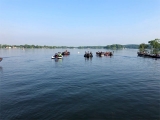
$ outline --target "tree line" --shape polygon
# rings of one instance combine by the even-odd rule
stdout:
[[[160,39],[156,39],[154,40],[148,41],[148,44],[143,43],[139,45],[135,44],[122,45],[120,44],[115,44],[103,46],[81,46],[77,47],[69,46],[52,46],[42,45],[44,46],[38,45],[30,45],[26,44],[24,45],[14,45],[0,44],[0,48],[40,48],[53,49],[60,48],[65,49],[69,48],[70,49],[76,48],[81,49],[85,49],[89,48],[94,49],[122,49],[126,48],[131,49],[140,49],[140,51],[144,51],[146,49],[153,49],[154,47],[154,51],[155,50],[159,49],[160,45],[159,46]]]
[[[14,45],[0,44],[0,48],[45,48],[50,49],[63,48],[61,49],[65,48],[64,49],[70,48],[71,49],[75,48],[80,49],[89,49],[87,48],[94,49],[123,49],[123,48],[138,49],[139,47],[139,45],[132,44],[130,45],[125,45],[115,44],[104,46],[81,46],[77,47],[69,46],[51,46],[43,45],[45,46],[35,45],[27,45],[29,44],[21,45]]]
[[[151,51],[151,53],[157,54],[160,50],[160,39],[156,38],[158,39],[148,41],[148,44],[142,43],[139,45],[139,49],[142,53],[142,51],[146,51],[148,49],[152,50]]]
[[[61,46],[49,46],[43,45],[45,46],[37,45],[27,45],[29,44],[22,45],[10,45],[4,44],[0,44],[0,48],[46,48],[50,49],[61,48],[73,48],[75,47]]]
[[[123,49],[125,47],[122,45],[118,44],[114,44],[112,45],[108,45],[105,47],[103,48],[110,49]]]

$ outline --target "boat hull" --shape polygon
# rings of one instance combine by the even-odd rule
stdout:
[[[62,52],[62,55],[70,55],[70,52]]]
[[[91,54],[86,54],[83,56],[89,58],[92,57],[94,56]]]
[[[160,58],[160,55],[152,54],[145,53],[139,52],[137,52],[137,55],[141,57],[145,57],[156,58]]]
[[[160,58],[160,56],[156,56],[152,55],[154,56],[151,55],[150,57],[155,58]]]
[[[52,56],[51,59],[62,59],[64,57],[62,56],[63,57],[58,57]]]
[[[104,56],[112,56],[114,54],[111,52],[96,52],[96,55],[101,57]]]

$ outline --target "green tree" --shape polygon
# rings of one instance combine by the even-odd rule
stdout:
[[[147,42],[150,44],[152,52],[155,54],[157,54],[159,52],[160,48],[160,39],[157,39],[153,40]]]
[[[148,48],[148,45],[144,43],[141,43],[139,46],[139,50],[142,51],[146,51],[144,50]]]

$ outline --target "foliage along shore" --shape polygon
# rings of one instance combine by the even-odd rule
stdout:
[[[156,40],[152,40],[148,41],[148,44],[142,43],[139,45],[139,51],[145,53],[143,52],[148,52],[146,51],[150,50],[150,53],[153,54],[158,54],[160,51],[160,39],[154,39]]]
[[[32,49],[35,48],[39,48],[43,49],[41,48],[50,49],[58,49],[56,48],[60,49],[58,48],[67,49],[72,49],[76,48],[81,49],[89,49],[87,48],[94,49],[115,49],[113,50],[120,49],[126,49],[124,48],[131,49],[140,49],[140,51],[144,51],[146,49],[154,49],[159,50],[160,48],[160,39],[156,39],[154,40],[148,41],[148,44],[143,43],[139,45],[135,44],[122,45],[120,44],[115,44],[104,46],[81,46],[77,47],[67,46],[49,46],[43,45],[45,46],[35,45],[27,45],[29,44],[21,45],[14,45],[0,44],[0,48],[22,48],[20,49],[28,48]]]
[[[87,48],[94,49],[126,49],[124,48],[133,49],[138,49],[139,47],[139,45],[135,44],[124,45],[116,44],[104,46],[82,46],[76,47],[62,46],[49,46],[43,45],[45,46],[35,45],[27,45],[29,44],[21,45],[14,45],[0,44],[0,48],[18,48],[22,49],[26,48],[31,49],[35,48],[39,48],[43,49],[41,48],[50,49],[60,49],[58,48],[67,49],[75,49],[73,48],[82,49],[89,49]]]

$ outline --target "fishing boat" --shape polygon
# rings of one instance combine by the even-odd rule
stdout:
[[[137,52],[137,55],[140,56],[144,56],[144,52]]]
[[[70,51],[69,53],[66,49],[66,51],[62,52],[62,55],[70,55]]]
[[[150,54],[146,52],[137,52],[138,56],[143,57],[141,56],[145,57],[156,58],[160,58],[160,54]]]
[[[100,51],[96,52],[96,55],[101,57],[104,56],[105,52],[98,52]]]
[[[92,52],[85,52],[84,57],[91,58],[89,57],[93,57],[93,56]]]
[[[160,55],[158,54],[151,54],[150,57],[155,58],[160,58]]]
[[[111,52],[106,52],[105,51],[104,56],[113,56],[113,53]]]
[[[54,53],[56,54],[50,58],[52,59],[62,59],[63,57],[63,55],[59,52],[58,53]]]

